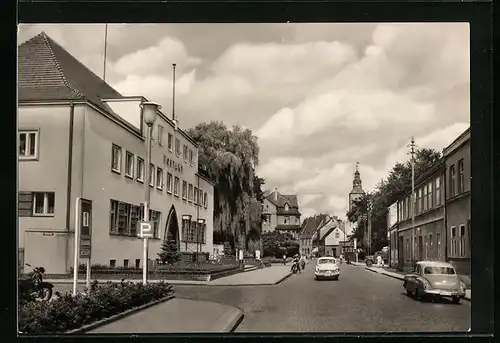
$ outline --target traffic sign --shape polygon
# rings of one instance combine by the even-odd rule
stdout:
[[[142,238],[149,238],[153,237],[153,232],[151,224],[151,222],[150,222],[140,221],[142,222],[138,222],[139,229],[139,233],[138,236]]]

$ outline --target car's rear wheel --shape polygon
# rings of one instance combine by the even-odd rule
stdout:
[[[418,288],[416,288],[415,291],[415,299],[417,300],[421,300],[421,296],[420,292]]]
[[[412,291],[408,289],[406,289],[406,293],[408,296],[412,296]]]
[[[339,280],[339,276],[335,277],[335,280],[338,281]]]

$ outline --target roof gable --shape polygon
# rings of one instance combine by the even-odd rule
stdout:
[[[101,101],[101,99],[123,98],[123,96],[74,57],[61,46],[43,32],[18,46],[18,79],[19,101],[46,100],[60,100],[87,99],[102,109],[114,113],[108,105]]]
[[[312,237],[318,229],[322,226],[326,219],[328,219],[328,215],[324,214],[320,214],[312,217],[309,217],[304,220],[302,224],[302,230],[300,236],[300,238],[312,238]]]

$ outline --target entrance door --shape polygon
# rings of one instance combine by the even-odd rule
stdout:
[[[165,229],[164,239],[168,241],[174,241],[177,248],[178,249],[180,248],[179,233],[179,228],[176,211],[174,206],[172,206],[170,210],[166,224]]]

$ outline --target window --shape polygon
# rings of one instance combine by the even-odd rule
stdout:
[[[192,150],[189,150],[189,163],[192,165],[194,163],[193,152]]]
[[[183,158],[184,162],[187,162],[188,160],[188,147],[189,146],[185,145],[183,147]]]
[[[140,268],[140,259],[136,259],[135,262],[135,268],[138,269]]]
[[[434,257],[433,248],[433,241],[432,239],[433,237],[431,233],[429,236],[428,245],[429,243],[429,255],[432,259]]]
[[[193,201],[193,185],[191,184],[189,184],[188,191],[188,201],[191,202]]]
[[[424,237],[424,257],[427,261],[428,257],[428,247],[429,249],[428,242],[428,237],[426,234]]]
[[[121,147],[118,146],[113,144],[112,147],[112,157],[111,168],[113,172],[120,173],[121,171],[121,157],[122,151]]]
[[[188,242],[189,240],[190,232],[191,221],[188,219],[184,219],[183,217],[182,222],[182,229],[183,241]]]
[[[428,209],[427,204],[428,206],[428,189],[426,184],[423,188],[423,196],[422,207],[422,211],[426,211]]]
[[[162,190],[163,190],[163,170],[161,168],[157,167],[156,172],[156,185],[157,189]]]
[[[455,175],[456,177],[455,169],[455,165],[451,165],[449,169],[449,175],[450,181],[449,185],[450,197],[453,197],[455,194],[455,189],[456,191],[455,184]]]
[[[24,160],[35,159],[38,157],[38,130],[32,131],[19,131],[19,158]]]
[[[163,146],[164,143],[163,138],[163,134],[164,130],[163,126],[159,125],[158,126],[158,144],[161,146]]]
[[[159,238],[159,232],[160,222],[161,212],[156,211],[152,210],[149,210],[149,218],[153,225],[153,237],[155,238]]]
[[[441,194],[440,189],[441,191],[440,184],[440,177],[437,177],[435,181],[436,202],[435,201],[436,206],[442,205],[441,204]]]
[[[204,208],[207,208],[208,206],[208,196],[206,192],[204,194]]]
[[[141,210],[140,206],[133,205],[115,200],[110,200],[110,234],[127,236],[131,236],[135,237],[137,234],[137,222],[140,221],[141,214]]]
[[[451,227],[451,250],[450,255],[455,256],[459,255],[458,254],[458,245],[457,236],[456,227]]]
[[[194,187],[194,194],[193,203],[196,204],[198,203],[198,188],[196,187]]]
[[[169,151],[173,151],[173,135],[170,133],[168,133],[167,142],[168,149]]]
[[[123,266],[124,268],[128,268],[129,266],[129,261],[128,259],[124,259],[123,262]]]
[[[125,170],[125,176],[132,178],[134,177],[133,172],[134,174],[134,155],[131,153],[127,151],[126,153]]]
[[[339,232],[335,232],[335,238],[339,238],[340,237],[340,233]]]
[[[182,199],[186,200],[187,198],[187,183],[188,182],[184,181],[182,183]]]
[[[154,164],[150,164],[149,173],[149,185],[152,187],[154,187],[154,185],[155,177],[154,179],[155,173],[155,168]]]
[[[203,192],[200,188],[198,198],[198,204],[200,207],[203,206]]]
[[[110,266],[111,268],[115,268],[116,266],[116,260],[112,259],[110,261]]]
[[[428,189],[428,209],[432,209],[433,207],[433,189],[432,191],[433,186],[432,183],[430,183],[427,185]]]
[[[424,274],[437,275],[455,275],[455,271],[454,269],[450,267],[433,266],[431,267],[425,267],[424,270]]]
[[[174,182],[174,195],[178,197],[179,197],[180,181],[181,180],[177,177],[175,177]]]
[[[441,240],[440,233],[438,233],[436,234],[437,246],[437,259],[440,260],[441,260],[442,256],[441,247]]]
[[[285,204],[285,211],[289,211],[289,205],[287,204]]]
[[[34,192],[33,195],[33,215],[38,216],[54,216],[55,206],[55,192]]]
[[[173,178],[172,174],[168,173],[167,174],[167,192],[171,194],[173,189]]]
[[[197,241],[202,244],[206,242],[205,239],[206,228],[206,224],[204,223],[199,223],[198,226],[197,231],[198,229],[197,237]]]
[[[460,225],[460,229],[459,246],[459,250],[458,252],[460,257],[464,257],[466,256],[465,235],[465,225],[461,224],[463,225]]]
[[[136,180],[140,182],[143,182],[145,173],[144,172],[144,161],[142,158],[138,157],[137,158],[137,171]]]
[[[458,182],[458,194],[460,194],[464,192],[464,160],[462,159],[458,161],[458,175],[459,173]]]
[[[284,219],[284,224],[288,224],[290,220],[289,217],[290,216],[285,216]]]
[[[180,156],[181,152],[180,147],[180,141],[177,137],[175,140],[175,154],[178,156]]]

